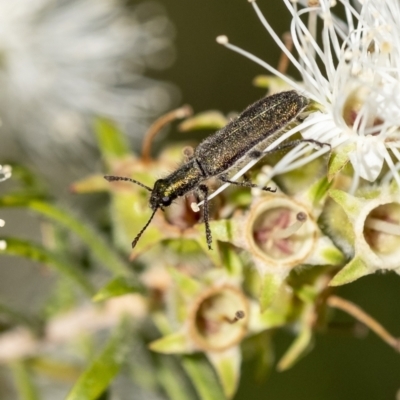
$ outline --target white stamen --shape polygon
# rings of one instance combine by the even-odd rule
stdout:
[[[221,43],[226,47],[233,51],[238,53],[251,60],[255,62],[263,67],[273,74],[280,78],[289,85],[295,89],[304,93],[305,92],[304,88],[294,81],[271,66],[267,63],[250,53],[236,46],[229,43]],[[314,98],[313,94],[307,92],[307,97]]]
[[[202,203],[200,204],[199,202],[199,204],[195,202],[192,202],[190,205],[193,212],[197,212],[196,213],[200,211],[199,205],[203,204]]]
[[[347,143],[355,143],[354,148],[347,154],[354,170],[350,193],[355,193],[359,185],[361,179],[373,182],[377,180],[385,164],[389,169],[382,181],[383,185],[394,179],[400,187],[400,141],[399,136],[400,130],[398,118],[400,111],[400,27],[398,23],[400,19],[400,7],[398,2],[384,2],[373,0],[361,2],[360,12],[356,11],[349,0],[340,0],[345,12],[345,20],[341,20],[332,13],[333,0],[320,0],[313,5],[304,1],[283,0],[292,17],[290,32],[298,58],[293,55],[274,31],[254,1],[249,0],[261,22],[285,55],[300,72],[304,86],[281,73],[270,65],[244,50],[225,42],[226,47],[250,59],[321,105],[320,113],[314,112],[298,126],[304,138],[313,139],[323,143],[329,143],[333,149],[340,153],[340,145]],[[284,157],[273,169],[271,175],[296,169],[329,151],[329,147],[325,146],[309,155],[307,146],[299,146]],[[256,163],[252,161],[230,179],[235,180]],[[289,137],[284,135],[264,151],[267,152]],[[225,183],[211,195],[210,199],[230,185]],[[322,22],[322,29],[317,29],[318,22]],[[299,10],[299,4],[306,6]]]
[[[299,71],[303,71],[305,72],[293,55],[287,48],[285,45],[269,24],[256,3],[252,1],[252,5],[259,19],[263,25],[282,51]],[[307,76],[311,82],[312,80],[315,86],[317,82],[313,79],[311,75]]]
[[[366,222],[365,223],[365,227],[370,229],[391,235],[400,236],[400,225],[389,222],[375,218],[367,218]]]
[[[225,45],[229,43],[228,37],[224,35],[221,35],[216,38],[217,43],[222,44],[220,45]]]

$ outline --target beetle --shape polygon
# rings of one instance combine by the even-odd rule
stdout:
[[[128,181],[139,185],[151,193],[149,203],[152,213],[148,221],[132,242],[133,249],[151,222],[157,210],[169,207],[174,200],[187,194],[193,192],[204,201],[203,216],[208,247],[211,251],[212,236],[209,224],[209,205],[208,201],[209,189],[204,182],[211,178],[215,178],[222,182],[252,188],[257,186],[248,180],[237,182],[229,180],[229,173],[250,159],[261,159],[266,153],[262,151],[283,134],[286,128],[300,116],[309,104],[309,99],[295,91],[291,90],[264,97],[248,107],[239,115],[224,127],[205,139],[195,148],[193,153],[186,162],[169,175],[156,181],[153,189],[131,178],[115,176],[104,176],[109,181]],[[325,144],[309,139],[305,139],[292,141],[288,144],[277,147],[274,151],[306,141],[321,145]],[[268,187],[262,187],[266,191],[275,192],[275,190]]]

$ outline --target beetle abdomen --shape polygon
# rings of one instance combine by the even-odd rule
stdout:
[[[282,130],[301,113],[308,103],[308,99],[294,91],[287,91],[263,98],[250,106],[234,120],[211,136],[202,141],[195,150],[194,156],[207,176],[216,176],[223,173],[233,167],[258,145],[262,143],[266,145],[273,142],[280,135]]]

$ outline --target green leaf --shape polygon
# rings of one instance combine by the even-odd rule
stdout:
[[[92,253],[97,259],[101,263],[109,270],[114,273],[121,274],[128,274],[128,267],[112,249],[110,245],[100,236],[100,234],[82,222],[82,218],[72,216],[71,213],[48,203],[23,196],[10,195],[0,198],[0,207],[25,207],[58,223],[76,234],[90,249]]]
[[[109,390],[106,390],[106,391],[102,393],[99,397],[96,398],[96,400],[109,400],[111,399],[110,395]]]
[[[330,197],[338,204],[340,205],[348,217],[351,221],[355,221],[358,217],[364,205],[364,201],[349,194],[343,191],[335,189],[329,191]]]
[[[39,394],[32,380],[31,372],[27,365],[25,361],[19,361],[14,363],[13,363],[11,368],[12,370],[15,383],[19,396],[20,400],[40,400]]]
[[[299,334],[293,342],[289,348],[280,360],[276,368],[281,372],[290,368],[311,349],[313,337],[311,327],[304,324]]]
[[[237,389],[240,378],[241,351],[239,346],[236,346],[224,351],[208,354],[208,357],[216,372],[218,376],[224,392],[225,396],[229,399],[233,397]]]
[[[313,205],[316,207],[324,200],[331,186],[331,183],[326,179],[328,178],[324,177],[312,185],[308,191],[308,194]]]
[[[108,119],[104,118],[97,118],[94,125],[95,131],[97,138],[99,148],[101,153],[103,157],[106,161],[108,163],[114,159],[121,158],[129,154],[129,148],[126,140],[124,135],[118,128],[116,124],[112,121]]]
[[[189,299],[191,299],[198,294],[201,289],[201,284],[197,281],[186,274],[173,267],[169,267],[168,271],[176,286],[180,295],[184,296]]]
[[[349,161],[349,156],[352,151],[354,151],[355,146],[354,143],[352,143],[343,147],[338,151],[333,152],[330,158],[328,169],[328,181],[331,181],[335,176],[338,173],[344,168]]]
[[[261,283],[261,288],[259,297],[259,301],[261,310],[261,313],[265,312],[270,306],[274,300],[282,284],[284,277],[274,274],[268,273],[261,277],[262,282]]]
[[[343,265],[345,258],[344,254],[334,245],[329,237],[325,236],[318,237],[313,250],[306,260],[306,263],[312,265]]]
[[[148,206],[148,198],[147,193],[143,193],[142,189],[139,188],[143,196],[138,192],[114,192],[112,198],[111,211],[111,215],[113,223],[113,229],[114,239],[116,243],[121,250],[130,250],[132,241],[136,236],[140,230],[147,222],[150,216],[150,210]],[[151,224],[146,231],[132,252],[131,259],[164,240],[166,237],[157,226]],[[145,181],[139,176],[134,176],[136,180]]]
[[[364,260],[361,257],[357,256],[351,260],[346,266],[337,273],[329,283],[329,286],[338,286],[346,284],[354,281],[362,277],[373,273],[374,271],[373,269],[368,267]]]
[[[174,358],[169,356],[158,356],[157,359],[158,363],[157,370],[157,377],[160,384],[168,396],[169,399],[178,400],[188,400],[194,397],[193,395],[187,386],[187,382],[183,378],[182,371],[178,367],[174,361]]]
[[[50,357],[41,356],[29,360],[29,367],[35,372],[39,375],[44,375],[52,381],[74,381],[79,378],[82,371],[80,367],[76,365],[71,363],[50,358]]]
[[[242,227],[235,224],[230,220],[219,220],[217,221],[210,221],[209,225],[211,230],[213,239],[212,250],[209,250],[206,240],[204,224],[198,224],[193,227],[197,234],[196,239],[206,255],[208,256],[215,265],[219,267],[222,266],[221,254],[219,248],[218,241],[227,242],[235,244],[235,239],[240,236],[240,234]]]
[[[80,377],[68,395],[66,400],[96,400],[108,387],[113,379],[119,372],[126,358],[130,348],[132,331],[127,320],[123,320],[117,328],[102,351],[93,361]]]
[[[23,192],[32,195],[42,198],[46,197],[46,193],[45,188],[42,183],[32,171],[24,166],[19,164],[9,163],[12,168],[12,177],[13,181],[16,181],[20,183]]]
[[[226,400],[226,398],[211,366],[203,355],[198,354],[194,355],[190,355],[182,356],[182,365],[195,388],[201,400]]]
[[[224,267],[231,276],[237,278],[241,279],[242,277],[243,269],[242,262],[234,248],[230,245],[226,243],[221,243],[220,247],[221,249],[222,263]]]
[[[95,302],[106,300],[106,299],[123,295],[130,293],[143,293],[144,289],[143,285],[138,282],[124,276],[120,276],[115,278],[110,281],[102,288],[97,292],[93,298]]]
[[[84,274],[78,269],[60,259],[59,257],[48,250],[37,244],[15,238],[1,238],[8,244],[4,250],[0,250],[0,254],[4,254],[23,257],[35,261],[42,263],[49,267],[52,267],[63,275],[67,276],[82,288],[87,293],[91,296],[94,292],[94,288]]]
[[[188,352],[192,350],[192,346],[188,342],[188,338],[186,333],[182,332],[176,332],[165,336],[150,343],[149,348],[153,351],[166,354],[183,353]]]

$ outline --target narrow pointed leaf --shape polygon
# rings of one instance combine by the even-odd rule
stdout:
[[[81,367],[70,362],[62,361],[44,356],[36,357],[30,360],[29,361],[29,366],[38,374],[46,376],[53,381],[53,380],[70,381],[74,381],[78,379],[82,372]]]
[[[234,250],[232,246],[225,244],[221,244],[221,253],[223,266],[232,277],[240,278],[242,277],[243,269],[242,262],[237,254]]]
[[[344,211],[349,218],[354,221],[358,216],[362,206],[362,201],[351,195],[343,191],[334,189],[329,191],[330,197],[341,206]]]
[[[283,280],[282,276],[271,274],[266,274],[260,278],[262,279],[260,294],[259,297],[260,308],[262,313],[267,310],[274,300],[282,284]]]
[[[100,234],[87,225],[82,222],[81,218],[73,216],[71,212],[69,212],[45,202],[30,199],[26,197],[18,196],[6,196],[0,199],[0,207],[26,207],[31,210],[50,219],[50,220],[60,224],[76,234],[90,249],[92,253],[97,259],[103,265],[112,272],[122,274],[128,273],[128,267],[112,249],[110,245],[100,236]]]
[[[144,289],[143,285],[136,281],[124,276],[120,276],[113,279],[109,282],[102,288],[96,293],[92,300],[95,302],[102,301],[110,298],[124,295],[130,293],[143,293]]]
[[[153,351],[166,354],[185,353],[191,351],[192,349],[188,342],[186,333],[182,332],[176,332],[163,337],[157,340],[150,343],[149,348]]]
[[[334,245],[331,239],[326,236],[320,236],[317,240],[312,253],[307,259],[305,263],[312,265],[342,265],[345,261],[345,257],[343,253]]]
[[[95,400],[105,392],[116,375],[117,375],[126,359],[126,357],[130,348],[132,331],[128,323],[124,320],[117,328],[101,352],[92,362],[80,377],[68,395],[66,400]]]
[[[214,353],[208,355],[210,361],[214,367],[222,386],[225,395],[228,399],[232,398],[236,391],[240,378],[240,371],[241,355],[239,346],[236,346],[226,351]]]
[[[217,241],[228,242],[235,244],[234,240],[239,234],[241,227],[235,225],[229,220],[219,220],[217,221],[210,221],[210,227],[212,234],[213,239],[212,250],[209,250],[206,241],[204,224],[199,224],[195,226],[195,231],[196,229],[198,235],[197,240],[207,256],[211,259],[216,266],[221,266],[222,264],[221,256],[220,252],[218,248]]]
[[[367,264],[359,257],[355,257],[342,269],[336,274],[329,284],[331,286],[338,286],[352,282],[362,277],[370,274],[374,272],[371,268],[368,268]]]
[[[36,175],[29,169],[22,165],[18,164],[11,163],[12,171],[12,179],[20,182],[20,183],[23,188],[24,193],[28,193],[35,196],[46,197],[45,189],[40,181]]]
[[[158,360],[157,373],[157,377],[162,387],[168,396],[169,399],[178,400],[189,400],[193,398],[193,393],[189,390],[187,382],[185,382],[182,372],[178,367],[171,356],[160,356],[156,359]]]
[[[19,361],[12,364],[12,369],[15,385],[17,389],[19,396],[19,400],[39,400],[40,398],[38,391],[34,384],[32,379],[31,372],[25,361]]]
[[[205,358],[205,357],[199,354],[186,356],[182,356],[182,365],[195,388],[201,400],[226,400],[226,398],[211,366]]]
[[[181,272],[175,268],[171,266],[168,270],[174,282],[178,287],[178,293],[191,299],[201,290],[201,284],[197,281],[189,276]]]
[[[220,267],[222,264],[221,258],[216,240],[213,238],[212,250],[209,249],[205,238],[205,234],[203,231],[202,236],[197,237],[197,241],[199,245],[203,251],[213,263],[215,266]]]
[[[7,245],[4,250],[0,250],[0,254],[4,254],[23,257],[35,261],[42,263],[51,268],[53,268],[63,275],[67,276],[80,286],[84,291],[90,295],[94,294],[94,288],[84,274],[78,269],[62,260],[57,256],[48,250],[41,246],[33,243],[15,238],[2,238],[6,241]]]
[[[344,168],[349,161],[349,155],[354,149],[354,144],[352,144],[341,148],[339,152],[333,152],[330,159],[328,169],[328,180],[330,183],[337,173],[338,173]]]
[[[308,195],[311,203],[314,207],[321,203],[325,198],[331,185],[331,183],[324,176],[324,178],[318,181],[314,184],[311,187],[307,192]]]

